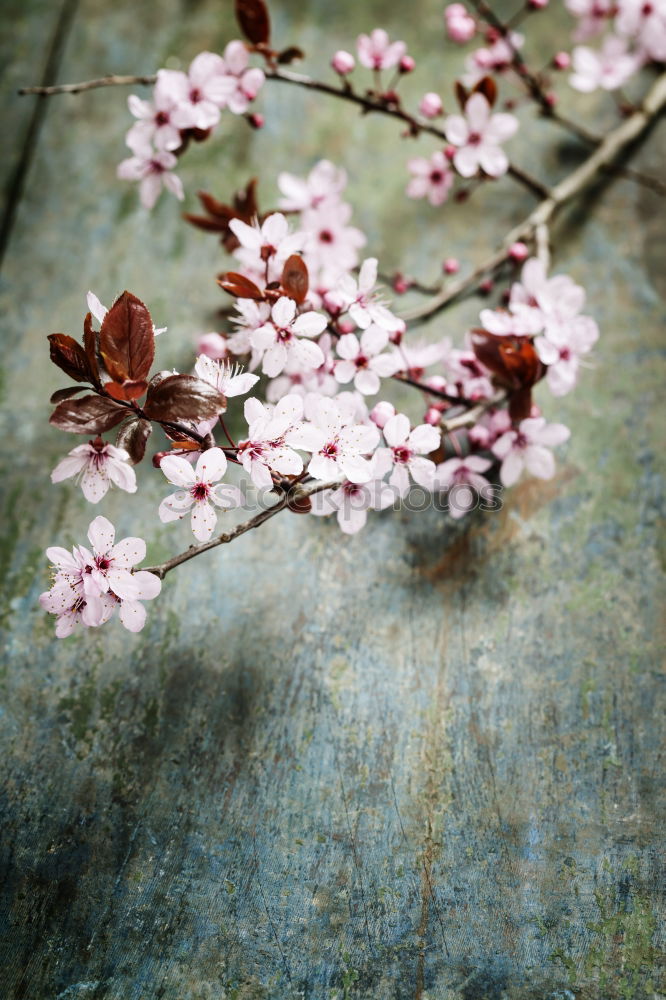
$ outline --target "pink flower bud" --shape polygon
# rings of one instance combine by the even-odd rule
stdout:
[[[211,332],[199,337],[197,344],[198,353],[203,354],[214,359],[222,359],[226,357],[228,353],[227,341],[218,332]]]
[[[394,407],[389,401],[379,401],[369,414],[371,420],[381,429],[383,428],[390,418],[394,416],[396,412]]]
[[[546,94],[546,100],[548,104],[551,108],[555,107],[558,102],[558,98],[553,92]]]
[[[251,127],[255,129],[260,129],[264,127],[265,121],[264,116],[258,113],[253,113],[246,116],[247,120]]]
[[[562,51],[556,54],[553,58],[553,66],[559,70],[564,70],[568,69],[571,63],[571,58],[568,52]]]
[[[419,112],[425,117],[431,119],[441,115],[443,111],[443,107],[441,99],[435,92],[427,92],[422,98],[419,105]]]
[[[332,68],[340,75],[344,76],[352,72],[355,67],[355,59],[350,53],[344,50],[338,50],[332,58],[331,63]]]
[[[527,246],[524,242],[514,242],[509,249],[509,257],[516,262],[523,262],[529,255],[529,250]]]
[[[342,335],[346,334],[351,333],[356,329],[354,322],[351,320],[344,320],[344,319],[339,322],[338,327]]]
[[[459,271],[460,264],[457,258],[447,258],[443,263],[443,272],[450,275],[455,274]]]
[[[415,60],[409,55],[404,55],[401,59],[399,65],[399,71],[404,74],[410,73],[414,71],[416,64]]]
[[[426,412],[424,416],[424,422],[433,426],[439,425],[441,418],[441,411],[434,406],[430,406]]]
[[[403,337],[405,331],[403,327],[392,331],[389,334],[389,339],[391,343],[397,346],[401,344]]]
[[[549,0],[528,0],[529,6],[534,9],[537,10],[545,8],[548,4]]]
[[[455,3],[448,6],[445,10],[445,15],[447,34],[450,39],[456,43],[463,44],[471,40],[474,36],[476,32],[476,23],[464,6],[458,3]]]
[[[392,287],[395,293],[401,295],[406,293],[411,286],[410,281],[398,272],[393,278]]]
[[[451,145],[447,145],[444,149],[444,154],[446,158],[450,161],[452,161],[456,154],[456,147]]]
[[[481,282],[479,286],[479,292],[484,295],[488,295],[493,291],[494,283],[492,279],[488,278]]]
[[[446,379],[442,376],[435,375],[428,378],[424,381],[424,384],[433,389],[441,392],[445,392],[447,386]],[[430,405],[439,406],[441,410],[445,408],[445,404],[435,403]]]

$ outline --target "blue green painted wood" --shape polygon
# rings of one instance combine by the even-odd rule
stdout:
[[[46,357],[44,336],[56,329],[77,333],[89,286],[106,302],[128,285],[170,330],[158,343],[164,365],[188,364],[193,334],[211,328],[220,299],[212,279],[223,258],[214,242],[182,225],[175,202],[164,201],[149,219],[113,175],[127,122],[124,93],[109,91],[50,102],[18,213],[0,287],[3,327],[2,503],[3,653],[2,694],[2,995],[13,1000],[259,1000],[545,1000],[651,998],[663,995],[663,701],[663,542],[658,533],[663,484],[661,201],[626,181],[606,182],[560,220],[556,263],[585,284],[604,335],[578,393],[559,402],[541,396],[548,415],[568,421],[575,431],[552,484],[528,482],[509,492],[502,512],[458,526],[434,513],[374,517],[362,537],[343,538],[334,525],[286,515],[170,577],[138,640],[113,627],[60,644],[35,602],[46,583],[45,546],[83,536],[92,512],[72,485],[51,488],[47,475],[69,442],[47,425],[47,395],[61,383]],[[402,196],[407,156],[431,143],[394,149],[392,122],[358,119],[352,111],[279,88],[265,94],[266,130],[253,134],[237,121],[182,163],[191,205],[198,185],[223,194],[259,170],[267,205],[277,196],[270,173],[303,170],[322,154],[348,165],[351,199],[387,269],[406,259],[407,269],[433,280],[432,261],[454,253],[471,262],[495,243],[505,224],[525,213],[527,196],[510,184],[478,195],[466,211],[409,204]],[[107,72],[149,72],[176,54],[186,59],[233,36],[228,4],[158,0],[142,5],[81,0],[59,74],[66,81]],[[418,0],[405,27],[398,4],[272,0],[278,37],[328,54],[379,22],[406,37],[423,73],[407,82],[413,95],[455,75],[461,58],[442,46],[442,4]],[[145,523],[151,561],[183,547],[187,531],[154,522],[162,486],[148,474],[137,497],[113,494],[102,508],[124,533]],[[515,142],[521,164],[550,178],[561,175],[581,151],[541,122],[537,142]],[[20,64],[20,83],[38,78],[50,37],[39,3],[31,2],[31,45],[42,53],[32,67]],[[432,325],[427,335],[460,335],[478,307],[471,301]],[[640,166],[657,173],[665,151],[662,126],[639,153]],[[604,98],[586,103],[602,131],[613,115]],[[535,62],[551,52],[545,26]]]

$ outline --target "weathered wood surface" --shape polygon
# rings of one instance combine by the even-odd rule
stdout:
[[[435,512],[374,517],[362,537],[344,538],[332,525],[287,515],[172,575],[138,640],[115,627],[60,643],[35,601],[47,582],[43,548],[82,536],[92,512],[72,485],[49,486],[48,473],[69,442],[47,426],[47,394],[60,384],[47,359],[44,336],[55,330],[77,332],[88,286],[107,302],[124,286],[136,291],[170,329],[159,345],[164,364],[187,364],[193,332],[210,328],[219,298],[211,279],[222,258],[212,241],[184,227],[171,200],[147,218],[114,175],[127,122],[122,92],[103,91],[49,103],[17,211],[0,289],[4,330],[2,534],[4,661],[2,680],[3,998],[219,1000],[322,1000],[542,1000],[653,998],[663,995],[663,785],[662,560],[656,537],[664,474],[660,282],[663,289],[662,201],[625,181],[603,184],[559,222],[557,263],[585,283],[604,335],[579,392],[558,403],[541,394],[549,416],[565,419],[575,430],[554,483],[527,482],[509,493],[503,511],[457,527]],[[433,279],[432,262],[454,252],[471,262],[527,207],[526,196],[509,182],[475,199],[472,227],[452,205],[438,213],[402,198],[408,147],[393,152],[393,123],[360,119],[349,109],[278,87],[265,95],[267,129],[254,135],[238,121],[182,165],[191,203],[197,185],[223,193],[258,170],[269,202],[278,169],[302,170],[322,154],[348,165],[356,210],[387,268],[406,258],[415,272]],[[175,53],[184,59],[233,37],[228,4],[80,0],[57,77],[64,81],[110,72],[150,72]],[[329,53],[380,21],[407,38],[428,83],[456,72],[456,55],[441,63],[441,3],[414,0],[405,26],[399,4],[272,0],[276,30],[284,40]],[[4,74],[9,85],[35,82],[42,74],[58,11],[31,0],[20,5],[19,38]],[[102,510],[124,531],[144,522],[153,560],[179,549],[188,533],[154,523],[162,484],[148,476],[138,496],[110,495]],[[536,143],[516,143],[524,167],[557,178],[581,152],[543,123]],[[2,100],[15,140],[4,178],[18,160],[32,110],[5,91]],[[638,157],[644,169],[660,170],[665,138],[657,129]],[[459,336],[477,306],[470,302],[432,327]],[[599,129],[609,120],[609,104],[598,100]]]

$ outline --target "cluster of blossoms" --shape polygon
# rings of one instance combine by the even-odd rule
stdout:
[[[160,566],[137,571],[147,549],[142,538],[128,538],[114,545],[114,527],[102,516],[91,522],[87,545],[47,550],[56,576],[40,604],[56,616],[56,635],[68,636],[79,626],[98,627],[115,614],[129,631],[140,631],[146,619],[142,601],[159,595],[162,575],[174,565],[259,523],[273,507],[321,517],[334,515],[342,533],[357,534],[371,514],[412,502],[415,495],[458,520],[476,508],[497,509],[497,496],[525,473],[546,480],[555,475],[554,449],[569,439],[566,425],[547,422],[532,394],[542,380],[555,398],[572,391],[600,332],[585,311],[585,291],[568,276],[551,274],[525,243],[515,243],[483,272],[494,280],[467,286],[489,293],[506,278],[495,305],[480,309],[478,322],[455,344],[448,338],[415,340],[385,295],[377,258],[363,254],[368,238],[353,221],[345,170],[322,159],[306,175],[279,173],[275,210],[261,211],[254,180],[227,205],[203,192],[198,195],[207,214],[185,218],[217,236],[234,263],[217,281],[234,302],[225,328],[202,334],[190,373],[154,369],[156,329],[146,305],[126,291],[108,309],[90,292],[81,343],[66,334],[50,335],[51,360],[76,383],[54,392],[52,425],[85,437],[54,468],[51,481],[76,480],[86,500],[97,505],[113,486],[129,494],[137,491],[136,465],[144,459],[154,430],[166,435],[151,461],[165,478],[165,495],[154,511],[157,520],[200,544]],[[441,205],[459,182],[497,179],[511,170],[504,147],[519,127],[508,102],[499,105],[497,79],[513,66],[525,39],[507,28],[501,32],[456,2],[444,10],[445,33],[460,45],[482,36],[484,44],[469,55],[456,89],[459,111],[447,113],[437,92],[424,93],[415,116],[405,111],[395,87],[416,66],[405,45],[378,28],[357,38],[355,55],[338,50],[330,63],[340,78],[340,96],[351,94],[366,109],[396,113],[412,138],[424,132],[443,141],[431,157],[412,157],[407,195]],[[189,142],[207,138],[225,110],[245,116],[262,85],[299,51],[273,52],[264,0],[236,0],[247,42],[231,41],[221,57],[206,51],[195,58],[187,72],[160,70],[149,102],[132,95],[128,103],[136,121],[126,137],[133,156],[120,165],[119,176],[139,182],[142,203],[151,208],[163,186],[182,199],[184,191],[172,168]],[[619,63],[663,59],[664,0],[651,4],[566,1],[579,20],[578,40],[583,42],[610,24],[624,48]],[[418,390],[421,409],[412,414],[395,409],[390,391],[398,385]],[[217,535],[219,518],[256,510],[258,493],[262,510],[225,535]],[[350,78],[358,63],[372,83],[361,95]],[[574,86],[581,73],[580,50],[573,50]],[[395,276],[394,292],[406,292],[410,282]],[[443,272],[455,274],[459,262],[447,257]],[[264,70],[248,65],[251,54],[265,59]],[[546,6],[547,0],[529,0],[532,9]]]
[[[597,49],[585,44],[574,47],[572,54],[572,66],[571,85],[581,92],[590,92],[597,89],[614,90],[623,86],[646,62],[666,62],[666,0],[578,0],[565,0],[567,9],[578,20],[573,39],[582,43],[601,36],[601,44]]]
[[[181,201],[184,197],[182,182],[173,171],[177,163],[177,157],[191,139],[198,141],[207,138],[219,123],[224,108],[237,115],[244,115],[264,84],[265,76],[261,68],[249,66],[249,53],[245,42],[235,40],[226,45],[223,56],[205,51],[195,57],[186,73],[180,70],[162,69],[158,71],[151,99],[146,101],[133,94],[128,99],[129,109],[136,121],[126,134],[126,143],[133,155],[118,164],[118,178],[139,183],[141,203],[149,210],[153,207],[163,187]]]

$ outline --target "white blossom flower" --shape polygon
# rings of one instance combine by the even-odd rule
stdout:
[[[334,373],[337,381],[344,384],[353,380],[355,388],[364,395],[374,395],[380,390],[380,378],[392,376],[397,370],[398,364],[394,355],[381,353],[388,344],[388,332],[378,326],[372,325],[362,332],[361,340],[354,334],[346,334],[339,338],[336,349],[341,360],[335,362]]]
[[[423,424],[411,429],[408,417],[398,412],[386,422],[383,428],[383,434],[388,447],[377,449],[377,468],[383,475],[391,468],[389,483],[397,492],[400,497],[404,497],[410,488],[410,475],[416,483],[428,490],[432,489],[435,472],[435,462],[422,456],[432,453],[439,446],[441,439],[440,431],[432,425]]]
[[[180,201],[185,200],[182,182],[178,176],[171,172],[178,162],[174,154],[165,150],[154,151],[151,146],[137,139],[131,148],[134,155],[122,161],[117,168],[118,179],[139,182],[139,192],[142,205],[149,210],[153,208],[161,192],[163,186]]]
[[[525,469],[536,478],[551,479],[555,471],[555,461],[552,453],[549,449],[566,441],[570,435],[569,429],[564,425],[559,423],[547,424],[544,417],[533,417],[522,420],[516,429],[512,429],[503,434],[492,446],[492,451],[502,462],[500,470],[500,480],[505,487],[513,486]]]
[[[490,490],[490,483],[483,474],[493,465],[490,460],[477,455],[469,455],[463,458],[455,457],[437,465],[433,490],[438,491],[448,491],[449,501],[448,509],[452,518],[458,519],[475,507],[480,496],[485,496],[485,491]]]
[[[476,92],[469,97],[465,105],[464,115],[457,114],[448,116],[445,123],[446,138],[457,148],[452,162],[460,175],[466,178],[474,176],[480,168],[488,175],[496,178],[507,172],[509,165],[509,161],[500,144],[511,138],[518,129],[518,121],[516,117],[507,113],[491,114],[491,107],[487,99],[483,94]]]
[[[215,507],[226,509],[237,507],[243,504],[239,489],[227,484],[215,485],[225,473],[227,468],[227,459],[221,448],[212,448],[201,453],[195,468],[183,458],[173,455],[168,455],[161,459],[160,466],[167,479],[181,489],[163,500],[159,508],[159,519],[164,523],[180,519],[191,511],[191,528],[196,539],[201,542],[209,541],[217,522]]]
[[[241,367],[237,365],[233,365],[226,361],[215,360],[203,353],[197,359],[194,370],[197,377],[213,386],[225,397],[232,397],[245,394],[259,381],[259,377],[250,373],[243,373]]]
[[[55,483],[76,476],[85,498],[92,503],[98,503],[106,494],[111,483],[130,493],[135,493],[137,488],[135,471],[129,463],[129,454],[123,449],[118,448],[98,438],[76,447],[56,466],[51,475],[51,481]]]
[[[307,470],[313,478],[323,481],[344,477],[357,484],[368,482],[372,477],[372,466],[365,456],[374,451],[379,440],[379,432],[375,425],[353,424],[350,412],[345,410],[336,399],[322,398],[314,402],[309,421],[304,421],[287,435],[286,440],[289,445],[313,453]]]
[[[324,315],[311,311],[296,315],[297,307],[293,299],[282,295],[271,309],[271,320],[249,334],[252,348],[263,353],[262,371],[270,377],[275,377],[283,371],[291,357],[301,369],[307,371],[319,368],[324,362],[324,355],[319,345],[301,338],[313,338],[323,332],[328,322]]]
[[[248,437],[238,444],[238,458],[258,489],[271,489],[273,485],[272,472],[285,476],[299,474],[303,469],[303,461],[287,440],[289,432],[301,420],[303,413],[303,398],[295,393],[283,397],[274,408],[269,408],[255,398],[246,399],[244,410],[245,418],[248,424]]]
[[[350,275],[345,275],[341,278],[335,293],[340,297],[344,310],[348,311],[351,317],[360,329],[365,329],[373,323],[390,332],[400,329],[403,322],[393,315],[376,297],[376,289],[378,262],[376,258],[368,258],[362,263],[357,281]]]

